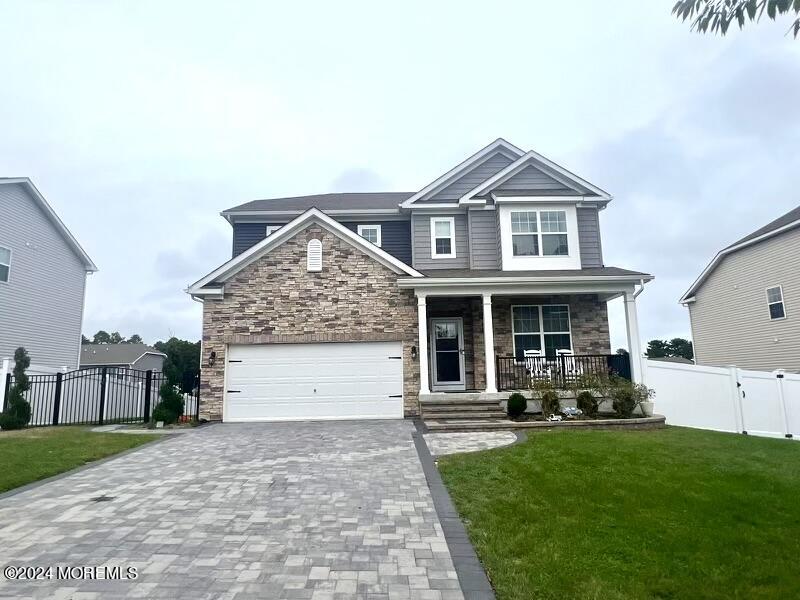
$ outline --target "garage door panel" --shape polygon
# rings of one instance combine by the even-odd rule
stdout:
[[[225,416],[225,421],[242,421],[320,419],[403,418],[402,389],[402,361],[392,357],[401,357],[402,347],[401,342],[361,342],[355,343],[298,344],[229,346]]]

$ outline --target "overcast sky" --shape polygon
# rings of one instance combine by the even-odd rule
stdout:
[[[639,299],[643,339],[689,335],[688,316],[677,300],[718,249],[800,204],[797,182],[800,171],[800,42],[784,36],[790,22],[765,22],[724,38],[694,34],[669,14],[673,1],[557,2],[378,2],[275,3],[257,2],[47,2],[0,0],[0,123],[0,176],[30,176],[100,268],[88,281],[84,331],[115,330],[153,342],[171,336],[200,339],[201,308],[181,290],[230,257],[231,229],[218,212],[254,198],[339,191],[414,191],[497,137],[539,152],[612,193],[615,199],[601,215],[605,264],[651,272],[657,277]],[[619,305],[612,303],[612,345],[625,346],[624,323]]]

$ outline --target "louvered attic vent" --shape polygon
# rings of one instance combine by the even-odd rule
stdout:
[[[307,271],[312,272],[320,272],[322,269],[322,244],[320,240],[317,239],[313,239],[308,242],[307,249]]]

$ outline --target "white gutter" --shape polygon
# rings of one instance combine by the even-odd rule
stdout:
[[[655,279],[651,276],[643,277],[639,275],[633,276],[584,276],[512,277],[467,277],[437,278],[433,277],[415,278],[404,278],[398,279],[399,288],[443,287],[456,285],[465,286],[476,286],[512,284],[573,283],[579,284],[584,283],[606,283],[610,284],[621,283],[627,284],[639,282],[643,283]]]

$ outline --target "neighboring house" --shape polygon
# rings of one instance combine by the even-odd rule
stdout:
[[[652,360],[662,362],[666,362],[682,364],[695,364],[693,360],[682,357],[676,356],[666,356],[664,357],[648,357],[648,360]]]
[[[765,370],[783,369],[800,373],[800,282],[800,206],[720,251],[679,301],[689,309],[696,364],[717,366],[734,365],[744,369]]]
[[[79,361],[86,277],[98,269],[31,181],[27,178],[0,178],[0,359],[13,357],[16,347],[26,347],[34,367],[77,369]]]
[[[141,370],[163,371],[163,366],[166,355],[152,347],[142,344],[122,344],[83,344],[81,348],[81,356],[80,365],[81,369],[103,367],[110,367]]]
[[[636,295],[652,276],[603,264],[599,216],[612,196],[537,153],[523,151],[500,138],[415,193],[341,193],[253,201],[222,212],[233,228],[233,258],[189,287],[187,293],[203,301],[201,417],[230,421],[326,418],[397,418],[419,414],[419,402],[444,392],[477,391],[484,398],[500,398],[521,381],[517,376],[538,352],[542,369],[553,374],[557,365],[579,365],[572,373],[629,362],[625,355],[611,355],[606,302],[624,296],[634,379],[641,380],[641,353],[636,314]],[[573,353],[573,358],[558,358],[556,353]]]

